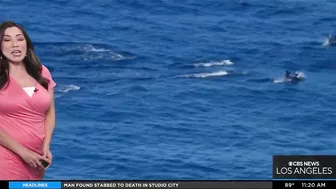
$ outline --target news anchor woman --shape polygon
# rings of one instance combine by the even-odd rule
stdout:
[[[52,155],[49,148],[55,126],[54,88],[56,84],[53,80],[49,71],[45,66],[41,64],[34,52],[33,45],[29,37],[22,27],[13,22],[5,22],[0,25],[0,40],[1,44],[0,49],[0,180],[38,180],[43,179],[45,170],[49,167],[42,165],[47,162],[50,166],[52,159]]]

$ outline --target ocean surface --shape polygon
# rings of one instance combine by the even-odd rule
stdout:
[[[57,117],[57,123],[51,147],[54,158],[51,166],[44,179],[272,179],[272,155],[277,154],[336,154],[336,48],[325,44],[327,36],[336,32],[336,2],[332,0],[184,0],[110,1],[106,0],[88,1],[84,0],[24,1],[0,0],[0,20],[12,20],[22,25],[27,31],[34,43],[36,52],[43,64],[49,68],[56,83],[55,94]],[[306,79],[296,84],[283,81],[285,70],[300,71]]]

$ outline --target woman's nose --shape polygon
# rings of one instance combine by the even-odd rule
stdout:
[[[18,44],[17,40],[12,40],[12,47],[17,47],[18,45]]]

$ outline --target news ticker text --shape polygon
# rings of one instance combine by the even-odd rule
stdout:
[[[284,189],[319,188],[324,188],[328,189],[331,188],[336,189],[336,179],[334,180],[276,180],[264,181],[265,180],[258,181],[217,181],[103,181],[99,180],[87,181],[22,181],[13,181],[1,182],[1,188],[4,189],[51,189],[120,189],[187,189]]]

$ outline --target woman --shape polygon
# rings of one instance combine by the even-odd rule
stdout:
[[[1,44],[0,51],[0,180],[39,180],[43,178],[46,167],[42,165],[41,160],[48,162],[50,167],[52,156],[49,147],[55,126],[54,88],[56,84],[53,80],[48,69],[40,63],[34,52],[33,44],[25,31],[17,24],[13,22],[5,22],[0,25],[0,40]]]

